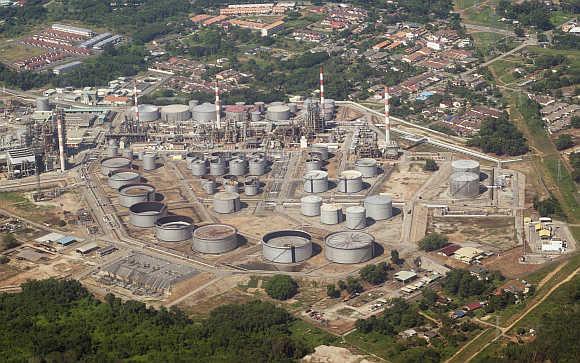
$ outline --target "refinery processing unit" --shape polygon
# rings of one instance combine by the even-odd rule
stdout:
[[[421,254],[416,243],[429,232],[444,231],[448,223],[468,223],[494,218],[510,221],[519,244],[523,243],[522,211],[525,191],[525,176],[499,159],[456,144],[432,130],[418,128],[390,115],[388,92],[384,93],[384,110],[376,111],[353,102],[324,99],[323,74],[318,96],[289,102],[222,104],[218,82],[215,85],[215,102],[161,105],[141,104],[115,108],[114,115],[94,126],[93,142],[76,149],[68,138],[75,132],[69,123],[72,111],[40,97],[22,134],[23,143],[6,148],[6,179],[22,179],[21,184],[8,184],[39,192],[54,184],[76,190],[95,223],[87,243],[75,250],[91,262],[94,270],[81,276],[92,285],[137,299],[166,299],[186,279],[209,279],[248,274],[270,274],[281,271],[309,279],[334,280],[355,274],[366,265],[389,261],[392,249],[412,263]],[[423,170],[427,160],[437,161],[438,171]],[[90,257],[96,248],[98,257]],[[489,247],[492,253],[501,249]]]

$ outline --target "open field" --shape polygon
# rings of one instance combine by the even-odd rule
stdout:
[[[446,217],[434,217],[430,226],[429,225],[430,232],[436,232],[445,234],[451,242],[460,243],[466,242],[477,243],[491,246],[502,249],[511,248],[516,244],[514,219],[510,217],[464,218]]]
[[[494,328],[490,328],[485,330],[478,335],[476,337],[466,349],[458,351],[458,354],[452,357],[447,363],[464,363],[470,357],[480,349],[491,339],[499,333],[499,330]]]
[[[5,45],[0,47],[0,60],[8,64],[24,59],[37,56],[46,53],[45,49],[33,47],[29,47],[14,43],[8,43]]]
[[[485,5],[481,5],[479,6],[475,6],[470,8],[465,11],[463,19],[465,23],[468,23],[493,27],[498,27],[505,28],[505,25],[498,21],[501,18],[495,14],[495,10],[491,6]]]

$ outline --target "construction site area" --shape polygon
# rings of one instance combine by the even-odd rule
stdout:
[[[469,268],[497,260],[505,252],[518,254],[515,263],[532,266],[575,250],[575,242],[565,225],[526,214],[526,175],[509,168],[511,160],[497,159],[468,148],[431,130],[416,126],[389,115],[389,94],[384,92],[384,111],[376,111],[355,103],[324,99],[322,71],[320,97],[284,102],[222,105],[217,84],[215,103],[160,106],[141,104],[117,110],[115,118],[103,118],[93,142],[80,148],[72,148],[66,133],[68,112],[54,107],[43,97],[36,104],[43,113],[44,137],[30,143],[29,150],[8,148],[6,164],[7,180],[1,193],[12,193],[22,199],[7,199],[0,205],[4,212],[22,216],[22,223],[53,236],[35,244],[32,252],[26,243],[8,252],[11,261],[5,267],[12,287],[22,263],[47,265],[47,261],[63,259],[73,264],[55,275],[78,278],[100,297],[110,292],[154,305],[178,306],[201,314],[220,301],[238,301],[259,295],[261,283],[249,286],[255,275],[261,281],[278,272],[289,273],[312,287],[296,301],[297,312],[336,332],[351,328],[356,320],[380,312],[389,297],[413,298],[426,286],[434,284],[452,268]],[[395,249],[405,262],[395,267],[393,280],[342,301],[326,299],[322,286],[356,274],[365,265],[388,261]],[[22,205],[32,208],[59,208],[68,212],[59,216],[65,223],[40,223]],[[449,245],[430,253],[420,250],[417,242],[433,231],[449,237]],[[51,162],[52,167],[39,167],[37,155]]]

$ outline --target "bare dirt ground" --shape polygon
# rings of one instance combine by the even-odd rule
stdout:
[[[537,195],[540,199],[550,196],[545,186],[540,178],[539,173],[535,169],[531,161],[524,162],[514,163],[509,164],[509,168],[524,173],[526,182],[525,189],[525,208],[532,208],[533,200]]]
[[[203,272],[196,275],[189,279],[180,282],[175,285],[172,290],[170,295],[164,303],[169,304],[199,287],[208,282],[214,277],[211,273]]]
[[[499,249],[508,249],[514,247],[517,242],[515,235],[514,217],[485,217],[469,218],[461,217],[457,218],[451,217],[432,217],[432,222],[429,226],[429,231],[445,234],[451,242],[462,244],[466,242],[476,243]]]
[[[366,363],[377,362],[379,361],[367,356],[357,355],[354,354],[345,348],[322,345],[315,348],[315,352],[304,357],[301,361],[305,363]]]
[[[17,286],[29,280],[47,279],[53,277],[63,277],[71,275],[86,267],[81,261],[72,260],[58,257],[48,261],[39,263],[34,263],[22,260],[22,261],[12,259],[7,266],[0,270],[0,287],[11,286]],[[7,269],[4,275],[4,268]]]
[[[522,247],[518,247],[510,250],[499,253],[499,255],[488,258],[483,261],[483,266],[491,270],[499,270],[505,276],[509,278],[519,278],[543,267],[543,264],[522,264],[518,262],[522,254]]]
[[[394,169],[387,182],[382,185],[380,192],[391,194],[394,200],[409,200],[429,178],[431,174],[428,172],[423,171],[423,163],[417,162],[410,162],[412,163],[397,164]]]

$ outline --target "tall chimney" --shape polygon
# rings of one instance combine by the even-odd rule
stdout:
[[[321,65],[320,70],[320,103],[321,103],[320,107],[321,111],[321,115],[324,115],[324,105],[325,101],[324,94],[324,77],[323,68]]]
[[[57,133],[58,139],[59,149],[60,169],[63,174],[66,170],[65,148],[64,147],[65,142],[65,138],[63,126],[63,115],[60,109],[57,113]]]
[[[391,144],[390,131],[390,125],[389,104],[389,99],[390,97],[388,93],[388,87],[384,87],[384,100],[385,112],[384,110],[385,116],[385,138],[386,146],[390,145]]]
[[[137,85],[135,80],[134,85],[134,98],[135,112],[137,125],[140,126],[140,118],[138,104]]]
[[[216,125],[217,129],[221,129],[221,109],[219,91],[219,83],[216,79],[215,86],[215,96],[216,116]]]

